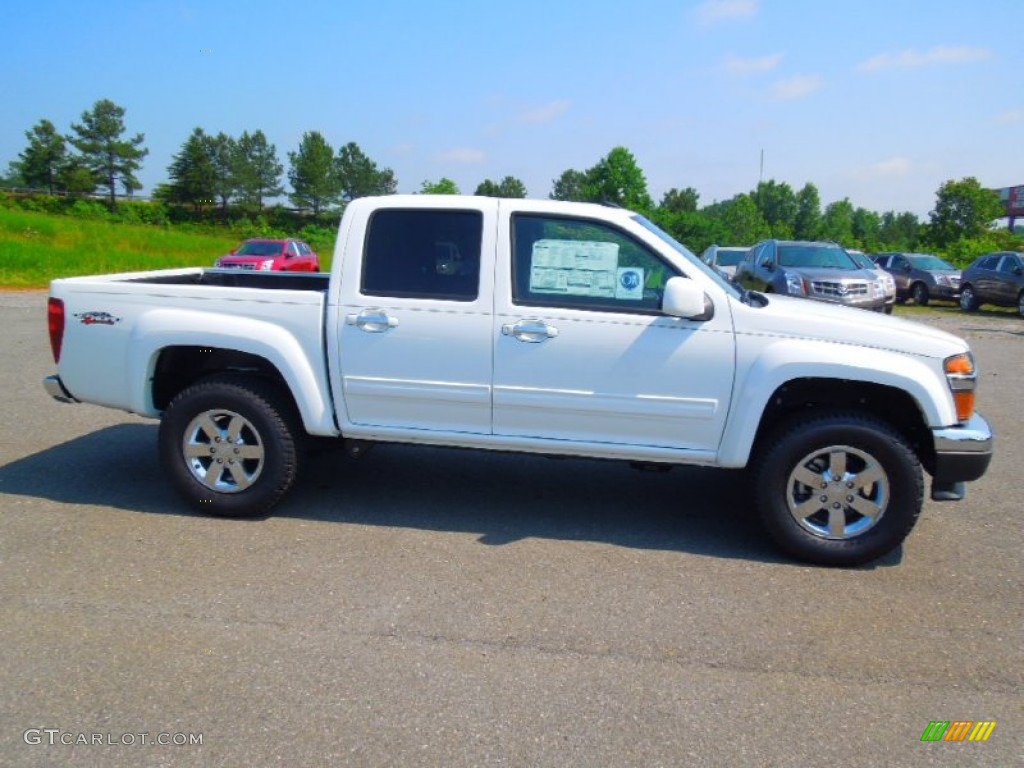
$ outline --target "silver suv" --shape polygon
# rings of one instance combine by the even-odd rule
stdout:
[[[735,281],[746,288],[763,292],[785,294],[883,312],[887,306],[886,286],[882,278],[872,271],[860,268],[845,250],[836,243],[808,241],[783,241],[774,239],[761,242],[751,248],[737,267]]]

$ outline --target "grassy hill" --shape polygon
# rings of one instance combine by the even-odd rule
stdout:
[[[0,208],[0,288],[46,288],[51,279],[70,276],[193,266],[212,266],[215,259],[238,245],[240,238],[228,231],[214,234],[176,227],[172,228],[81,219],[59,215]]]

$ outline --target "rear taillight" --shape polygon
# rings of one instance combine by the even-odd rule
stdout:
[[[64,302],[60,299],[50,297],[48,303],[48,328],[52,352],[55,364],[59,362],[60,358],[65,321]]]

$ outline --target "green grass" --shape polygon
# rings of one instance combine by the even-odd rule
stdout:
[[[70,276],[194,266],[212,266],[215,259],[238,245],[240,239],[228,231],[223,234],[196,233],[150,225],[138,225],[80,219],[64,216],[0,208],[0,287],[22,289],[45,288],[52,279]]]

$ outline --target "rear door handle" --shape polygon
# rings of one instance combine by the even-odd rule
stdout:
[[[346,323],[369,333],[382,333],[398,326],[399,322],[397,318],[389,315],[385,310],[377,309],[366,309],[356,314],[350,314],[346,316]]]
[[[557,328],[547,324],[544,320],[534,319],[523,319],[514,324],[505,324],[500,328],[503,335],[511,336],[519,341],[529,343],[539,343],[558,336],[559,332]]]

